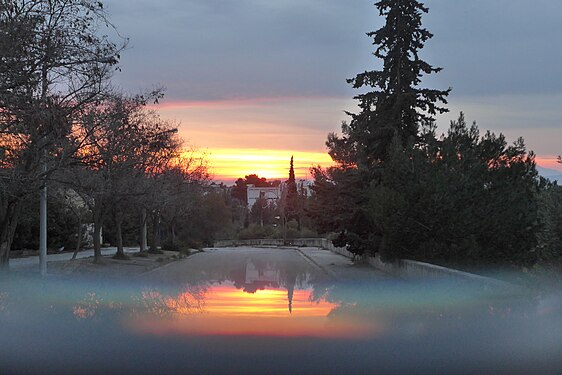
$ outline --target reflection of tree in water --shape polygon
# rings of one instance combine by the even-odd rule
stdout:
[[[146,314],[158,316],[164,316],[169,312],[166,304],[164,295],[158,289],[152,288],[147,288],[141,291],[138,301],[138,305],[137,309],[133,310],[133,313]]]
[[[117,292],[119,288],[112,289],[100,288],[88,288],[91,289],[85,292],[80,292],[81,296],[76,296],[77,302],[72,304],[72,313],[75,318],[79,320],[94,320],[100,318],[110,318],[127,312],[130,310],[133,297],[125,298],[123,300],[123,294]],[[70,297],[71,301],[74,297]]]
[[[295,288],[300,289],[307,289],[309,286],[308,281],[310,277],[309,269],[300,262],[292,261],[284,258],[278,259],[267,259],[260,257],[251,257],[246,260],[245,267],[236,268],[231,271],[230,275],[235,287],[249,293],[254,293],[258,290],[263,290],[269,288],[277,289],[282,288],[287,289],[288,310],[292,313],[292,301]]]
[[[187,285],[178,291],[178,289],[163,291],[157,288],[150,288],[136,289],[124,294],[128,296],[123,299],[123,294],[119,294],[115,295],[102,290],[86,292],[77,302],[72,304],[72,312],[75,318],[82,320],[89,320],[98,318],[105,314],[120,314],[128,316],[147,315],[152,315],[160,317],[175,315],[187,315],[204,311],[206,287]]]
[[[73,315],[78,319],[91,319],[95,317],[99,309],[102,304],[102,302],[98,296],[95,292],[90,292],[79,302],[73,306]]]
[[[259,290],[264,290],[267,288],[280,288],[280,273],[278,269],[274,267],[264,260],[257,259],[256,261],[248,260],[246,264],[242,263],[232,264],[227,276],[222,276],[233,282],[234,286],[238,289],[242,289],[244,292],[252,294]]]
[[[288,310],[292,312],[292,300],[294,291],[300,289],[308,289],[310,286],[309,282],[312,276],[313,270],[307,263],[303,263],[301,257],[296,253],[290,257],[285,250],[275,250],[279,252],[248,254],[244,256],[234,253],[230,256],[229,254],[223,254],[223,262],[206,266],[200,274],[194,273],[191,277],[190,283],[194,285],[214,285],[232,281],[234,287],[248,293],[253,294],[260,290],[283,288],[287,290]]]
[[[205,304],[206,287],[199,285],[191,285],[187,284],[179,292],[173,291],[164,293],[160,290],[156,288],[146,288],[142,290],[137,301],[137,308],[132,312],[140,314],[147,314],[162,317],[173,315],[189,315],[203,312]]]
[[[206,288],[198,286],[186,286],[183,292],[174,298],[167,299],[167,304],[169,309],[175,314],[182,314],[187,315],[195,313],[200,313],[204,311],[205,306],[205,302]]]

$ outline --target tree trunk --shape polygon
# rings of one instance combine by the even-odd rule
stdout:
[[[158,247],[160,244],[160,217],[159,212],[155,212],[153,216],[153,231],[152,242],[149,251],[153,253],[160,253],[159,249],[158,251]]]
[[[9,202],[3,210],[2,220],[0,222],[0,273],[7,272],[9,269],[9,259],[12,243],[17,226],[20,208],[20,203],[19,202]]]
[[[82,236],[82,217],[81,215],[77,215],[78,217],[78,226],[77,239],[77,243],[76,248],[71,259],[71,260],[75,260],[81,248]]]
[[[94,263],[100,263],[102,258],[101,249],[101,238],[102,218],[102,214],[101,209],[97,204],[94,208],[94,216],[93,214],[94,222],[94,232],[93,236],[94,236],[93,240],[94,244]]]
[[[2,238],[0,244],[0,273],[4,273],[8,271],[9,271],[9,256],[11,244],[6,239]]]
[[[141,211],[141,220],[140,241],[140,252],[143,252],[147,250],[147,217],[146,210],[144,207]]]
[[[129,258],[125,255],[124,251],[122,233],[122,226],[123,216],[120,212],[116,212],[114,216],[116,226],[117,242],[117,252],[115,256],[113,257],[116,259],[125,259]]]
[[[287,225],[288,221],[286,216],[283,214],[282,220],[283,218],[282,225],[283,243],[283,245],[287,245]]]

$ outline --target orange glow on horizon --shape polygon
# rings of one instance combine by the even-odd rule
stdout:
[[[254,174],[271,179],[286,179],[288,175],[288,167],[290,156],[295,156],[297,178],[310,178],[309,168],[314,165],[329,166],[334,164],[325,151],[325,142],[328,132],[341,132],[341,121],[349,120],[349,116],[343,111],[358,112],[357,102],[350,97],[304,96],[302,97],[279,97],[233,98],[210,100],[188,100],[164,101],[157,105],[149,105],[150,108],[158,111],[162,118],[178,123],[180,136],[191,144],[206,150],[207,158],[211,174],[217,181],[230,182],[249,174]],[[562,165],[556,163],[556,155],[540,154],[536,157],[537,165],[562,172]],[[548,133],[540,133],[534,141],[539,142]],[[445,127],[448,122],[444,117],[438,121],[443,121]]]
[[[562,174],[562,164],[561,164],[557,162],[558,158],[557,156],[537,156],[535,159],[537,165],[538,165],[545,168],[557,170],[561,172]]]
[[[327,153],[317,152],[298,151],[263,149],[212,149],[207,151],[207,157],[209,164],[211,174],[217,180],[235,180],[251,174],[256,174],[269,180],[284,180],[288,178],[291,156],[294,156],[294,164],[295,174],[297,179],[310,179],[310,168],[316,166],[327,167],[333,165],[333,162]]]
[[[296,179],[311,179],[310,168],[316,166],[329,167],[335,164],[329,155],[323,152],[264,149],[238,149],[218,148],[207,150],[204,157],[208,160],[211,174],[215,180],[224,181],[234,181],[247,175],[256,174],[269,180],[284,180],[288,178],[290,159],[293,155]],[[557,162],[557,156],[536,157],[536,164],[545,168],[557,170],[562,172],[562,164]]]

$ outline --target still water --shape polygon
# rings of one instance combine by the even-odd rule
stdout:
[[[438,281],[414,283],[389,278],[377,281],[336,281],[304,261],[296,252],[251,250],[193,257],[184,262],[183,267],[170,267],[147,277],[124,282],[51,277],[47,280],[31,277],[11,278],[0,282],[0,373],[232,373],[507,373],[562,373],[562,299],[555,293],[545,296],[519,289],[495,290]]]

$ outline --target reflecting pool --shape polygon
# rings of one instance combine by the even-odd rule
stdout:
[[[428,282],[409,282],[389,278],[375,282],[334,280],[294,252],[242,251],[203,255],[184,261],[181,267],[171,266],[142,278],[127,281],[78,279],[65,277],[11,277],[0,281],[0,373],[187,373],[375,373],[562,373],[562,294],[539,295],[522,288],[490,289],[439,280]]]

